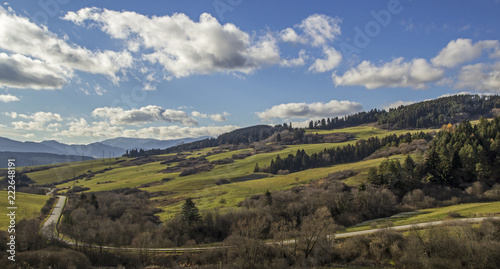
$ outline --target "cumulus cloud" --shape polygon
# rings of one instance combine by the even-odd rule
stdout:
[[[127,51],[118,52],[106,50],[94,52],[74,44],[70,44],[53,33],[44,26],[39,26],[25,18],[16,14],[12,11],[0,7],[0,48],[14,54],[10,56],[2,55],[0,66],[3,69],[11,67],[14,75],[10,81],[4,77],[0,77],[0,82],[6,86],[19,88],[48,89],[60,88],[72,74],[71,70],[78,70],[94,74],[106,75],[115,82],[119,81],[118,73],[125,68],[132,67],[132,55]],[[33,67],[29,69],[30,63]],[[33,71],[40,71],[40,74]]]
[[[72,137],[93,137],[106,138],[123,137],[144,138],[167,139],[177,139],[189,137],[214,136],[214,137],[224,133],[232,131],[241,127],[231,125],[223,126],[190,127],[170,126],[152,127],[137,129],[127,129],[121,126],[114,126],[107,122],[94,122],[88,123],[85,119],[81,118],[68,123],[69,128],[60,132],[59,136]]]
[[[468,65],[463,67],[459,70],[458,81],[455,86],[455,88],[460,89],[468,89],[478,91],[493,92],[500,93],[500,62],[491,65],[482,63],[472,65]]]
[[[495,58],[500,58],[500,47],[499,47],[494,51],[496,52],[493,52],[490,56],[490,57]]]
[[[314,46],[321,46],[326,44],[327,42],[332,41],[341,34],[341,29],[339,25],[342,21],[338,17],[334,18],[327,16],[323,14],[315,14],[310,16],[301,22],[298,26],[298,28],[302,29],[306,37],[310,39],[310,43]]]
[[[179,123],[185,125],[197,125],[196,120],[190,117],[186,112],[178,110],[167,109],[154,105],[151,105],[137,109],[124,110],[124,109],[117,107],[107,107],[97,108],[92,112],[92,116],[102,118],[108,120],[113,125],[140,125],[151,122],[158,122]]]
[[[313,14],[305,19],[299,24],[294,26],[303,33],[299,34],[292,28],[286,28],[279,33],[279,37],[281,41],[285,42],[306,44],[310,44],[317,47],[326,45],[327,43],[331,42],[341,34],[341,29],[340,24],[342,20],[336,17],[334,18],[321,14]]]
[[[38,60],[29,58],[20,54],[8,55],[4,53],[0,53],[0,86],[15,88],[47,89],[58,89],[68,82],[68,78],[72,76],[72,72],[58,65],[51,64]]]
[[[299,51],[299,54],[297,58],[289,59],[282,59],[280,65],[283,67],[296,67],[305,65],[305,61],[308,57],[305,50],[304,51],[303,49]]]
[[[27,122],[23,121],[12,122],[14,129],[25,130],[38,130],[53,131],[57,131],[61,124],[57,123],[49,123],[54,121],[59,122],[63,120],[60,114],[48,112],[38,112],[31,114],[19,114],[15,112],[7,112],[3,114],[14,119],[21,118],[31,120]]]
[[[102,30],[113,38],[125,40],[131,50],[138,51],[145,49],[153,52],[143,55],[143,59],[155,63],[160,63],[170,75],[177,78],[184,77],[194,74],[207,74],[219,72],[239,72],[247,74],[265,65],[279,63],[280,59],[279,52],[275,38],[266,34],[255,38],[230,23],[222,25],[211,14],[203,13],[200,17],[198,22],[193,21],[186,14],[176,13],[171,16],[149,17],[135,12],[107,10],[93,7],[82,9],[76,12],[68,12],[63,18],[77,24],[82,25],[87,21],[95,22]]]
[[[337,67],[340,63],[342,59],[342,54],[333,48],[331,47],[324,47],[323,52],[323,54],[327,57],[324,59],[316,59],[314,63],[309,67],[309,71],[316,72],[325,72],[330,71]]]
[[[19,101],[21,100],[17,97],[9,94],[0,94],[0,102],[2,102],[6,103],[11,102]]]
[[[444,71],[438,68],[432,66],[423,58],[414,59],[409,62],[404,62],[404,58],[396,58],[391,62],[385,63],[380,66],[376,66],[368,61],[364,61],[355,68],[350,69],[341,76],[334,74],[332,77],[335,85],[352,85],[363,86],[369,89],[373,89],[383,87],[409,87],[417,89],[426,89],[429,82],[434,82],[440,80],[444,75]]]
[[[220,122],[222,121],[226,121],[226,120],[225,116],[229,116],[230,114],[226,112],[223,112],[223,114],[218,114],[220,113],[214,114],[207,114],[201,113],[197,111],[193,111],[191,114],[193,117],[210,118],[211,120]]]
[[[383,106],[383,109],[387,111],[388,111],[392,108],[398,108],[400,106],[405,106],[410,105],[416,103],[413,101],[396,101],[396,102]]]
[[[307,118],[328,117],[342,116],[358,112],[362,110],[362,106],[360,103],[348,101],[341,101],[333,100],[327,103],[318,102],[309,104],[305,103],[291,103],[276,105],[262,112],[256,112],[257,116],[264,121],[269,121],[273,119]]]
[[[435,66],[441,66],[450,68],[455,67],[460,64],[473,60],[481,56],[484,50],[489,49],[498,49],[499,45],[499,41],[495,40],[489,40],[479,41],[472,45],[472,39],[459,39],[450,41],[446,47],[442,49],[436,57],[430,60]]]
[[[286,28],[280,32],[280,36],[281,40],[285,42],[296,43],[303,43],[303,44],[307,43],[307,40],[304,38],[298,35],[294,29],[290,28]]]

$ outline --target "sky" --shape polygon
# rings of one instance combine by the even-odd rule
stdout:
[[[500,94],[500,0],[464,1],[397,0],[263,1],[236,0],[100,1],[51,0],[37,1],[18,0],[0,3],[0,136],[23,141],[55,140],[67,143],[90,143],[116,137],[175,139],[187,137],[214,136],[239,128],[259,124],[274,124],[293,122],[294,126],[304,126],[312,119],[347,115],[376,108],[385,109],[451,94],[465,93]]]

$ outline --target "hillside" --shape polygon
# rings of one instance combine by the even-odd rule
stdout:
[[[333,129],[342,128],[375,122],[383,128],[395,129],[438,128],[447,123],[455,124],[463,120],[475,120],[482,116],[485,117],[492,117],[499,114],[500,110],[500,96],[496,95],[487,96],[471,95],[454,95],[416,103],[391,109],[388,111],[376,109],[347,116],[343,118],[333,117],[309,122],[309,129]]]
[[[34,166],[50,164],[54,164],[70,162],[76,162],[84,160],[94,160],[94,158],[86,156],[68,155],[54,154],[50,153],[30,152],[0,152],[0,158],[5,160],[8,159],[15,159],[18,166]],[[7,163],[0,163],[0,168],[7,168]]]
[[[313,238],[324,238],[335,231],[345,229],[356,230],[378,225],[389,225],[385,218],[413,210],[415,215],[390,218],[394,222],[407,224],[426,220],[499,215],[500,185],[499,171],[500,151],[500,116],[489,120],[484,118],[471,122],[465,120],[456,124],[447,124],[438,129],[400,129],[371,124],[328,130],[294,128],[287,124],[274,126],[258,125],[236,130],[218,137],[187,143],[166,149],[146,150],[129,150],[127,156],[32,167],[20,169],[26,191],[39,192],[41,187],[57,187],[57,193],[67,195],[69,199],[60,224],[61,232],[81,244],[99,244],[124,247],[138,247],[146,235],[148,247],[177,247],[221,243],[233,244],[233,240],[253,240],[260,245],[265,240],[295,239],[302,243],[310,230],[318,233]],[[96,235],[103,231],[109,231],[109,235],[101,239]],[[89,235],[80,236],[82,230],[94,230]],[[247,235],[253,228],[260,229],[253,234]],[[115,143],[128,141],[120,138]],[[53,141],[45,145],[57,145]]]

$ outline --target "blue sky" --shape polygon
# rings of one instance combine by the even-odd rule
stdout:
[[[51,0],[37,2],[20,0],[0,4],[0,136],[18,140],[39,141],[53,139],[69,143],[89,143],[119,136],[144,138],[173,139],[218,134],[249,125],[294,122],[298,127],[311,119],[340,116],[374,108],[385,108],[463,92],[486,93],[500,93],[500,41],[499,24],[500,2],[496,0],[464,1],[385,0],[381,1],[254,1],[244,0],[186,1],[95,1]]]

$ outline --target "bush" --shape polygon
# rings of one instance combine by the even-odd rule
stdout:
[[[33,268],[80,268],[82,269],[91,268],[91,263],[87,257],[83,254],[79,252],[68,249],[50,248],[45,250],[22,252],[17,255],[16,260],[19,264],[25,264]]]

